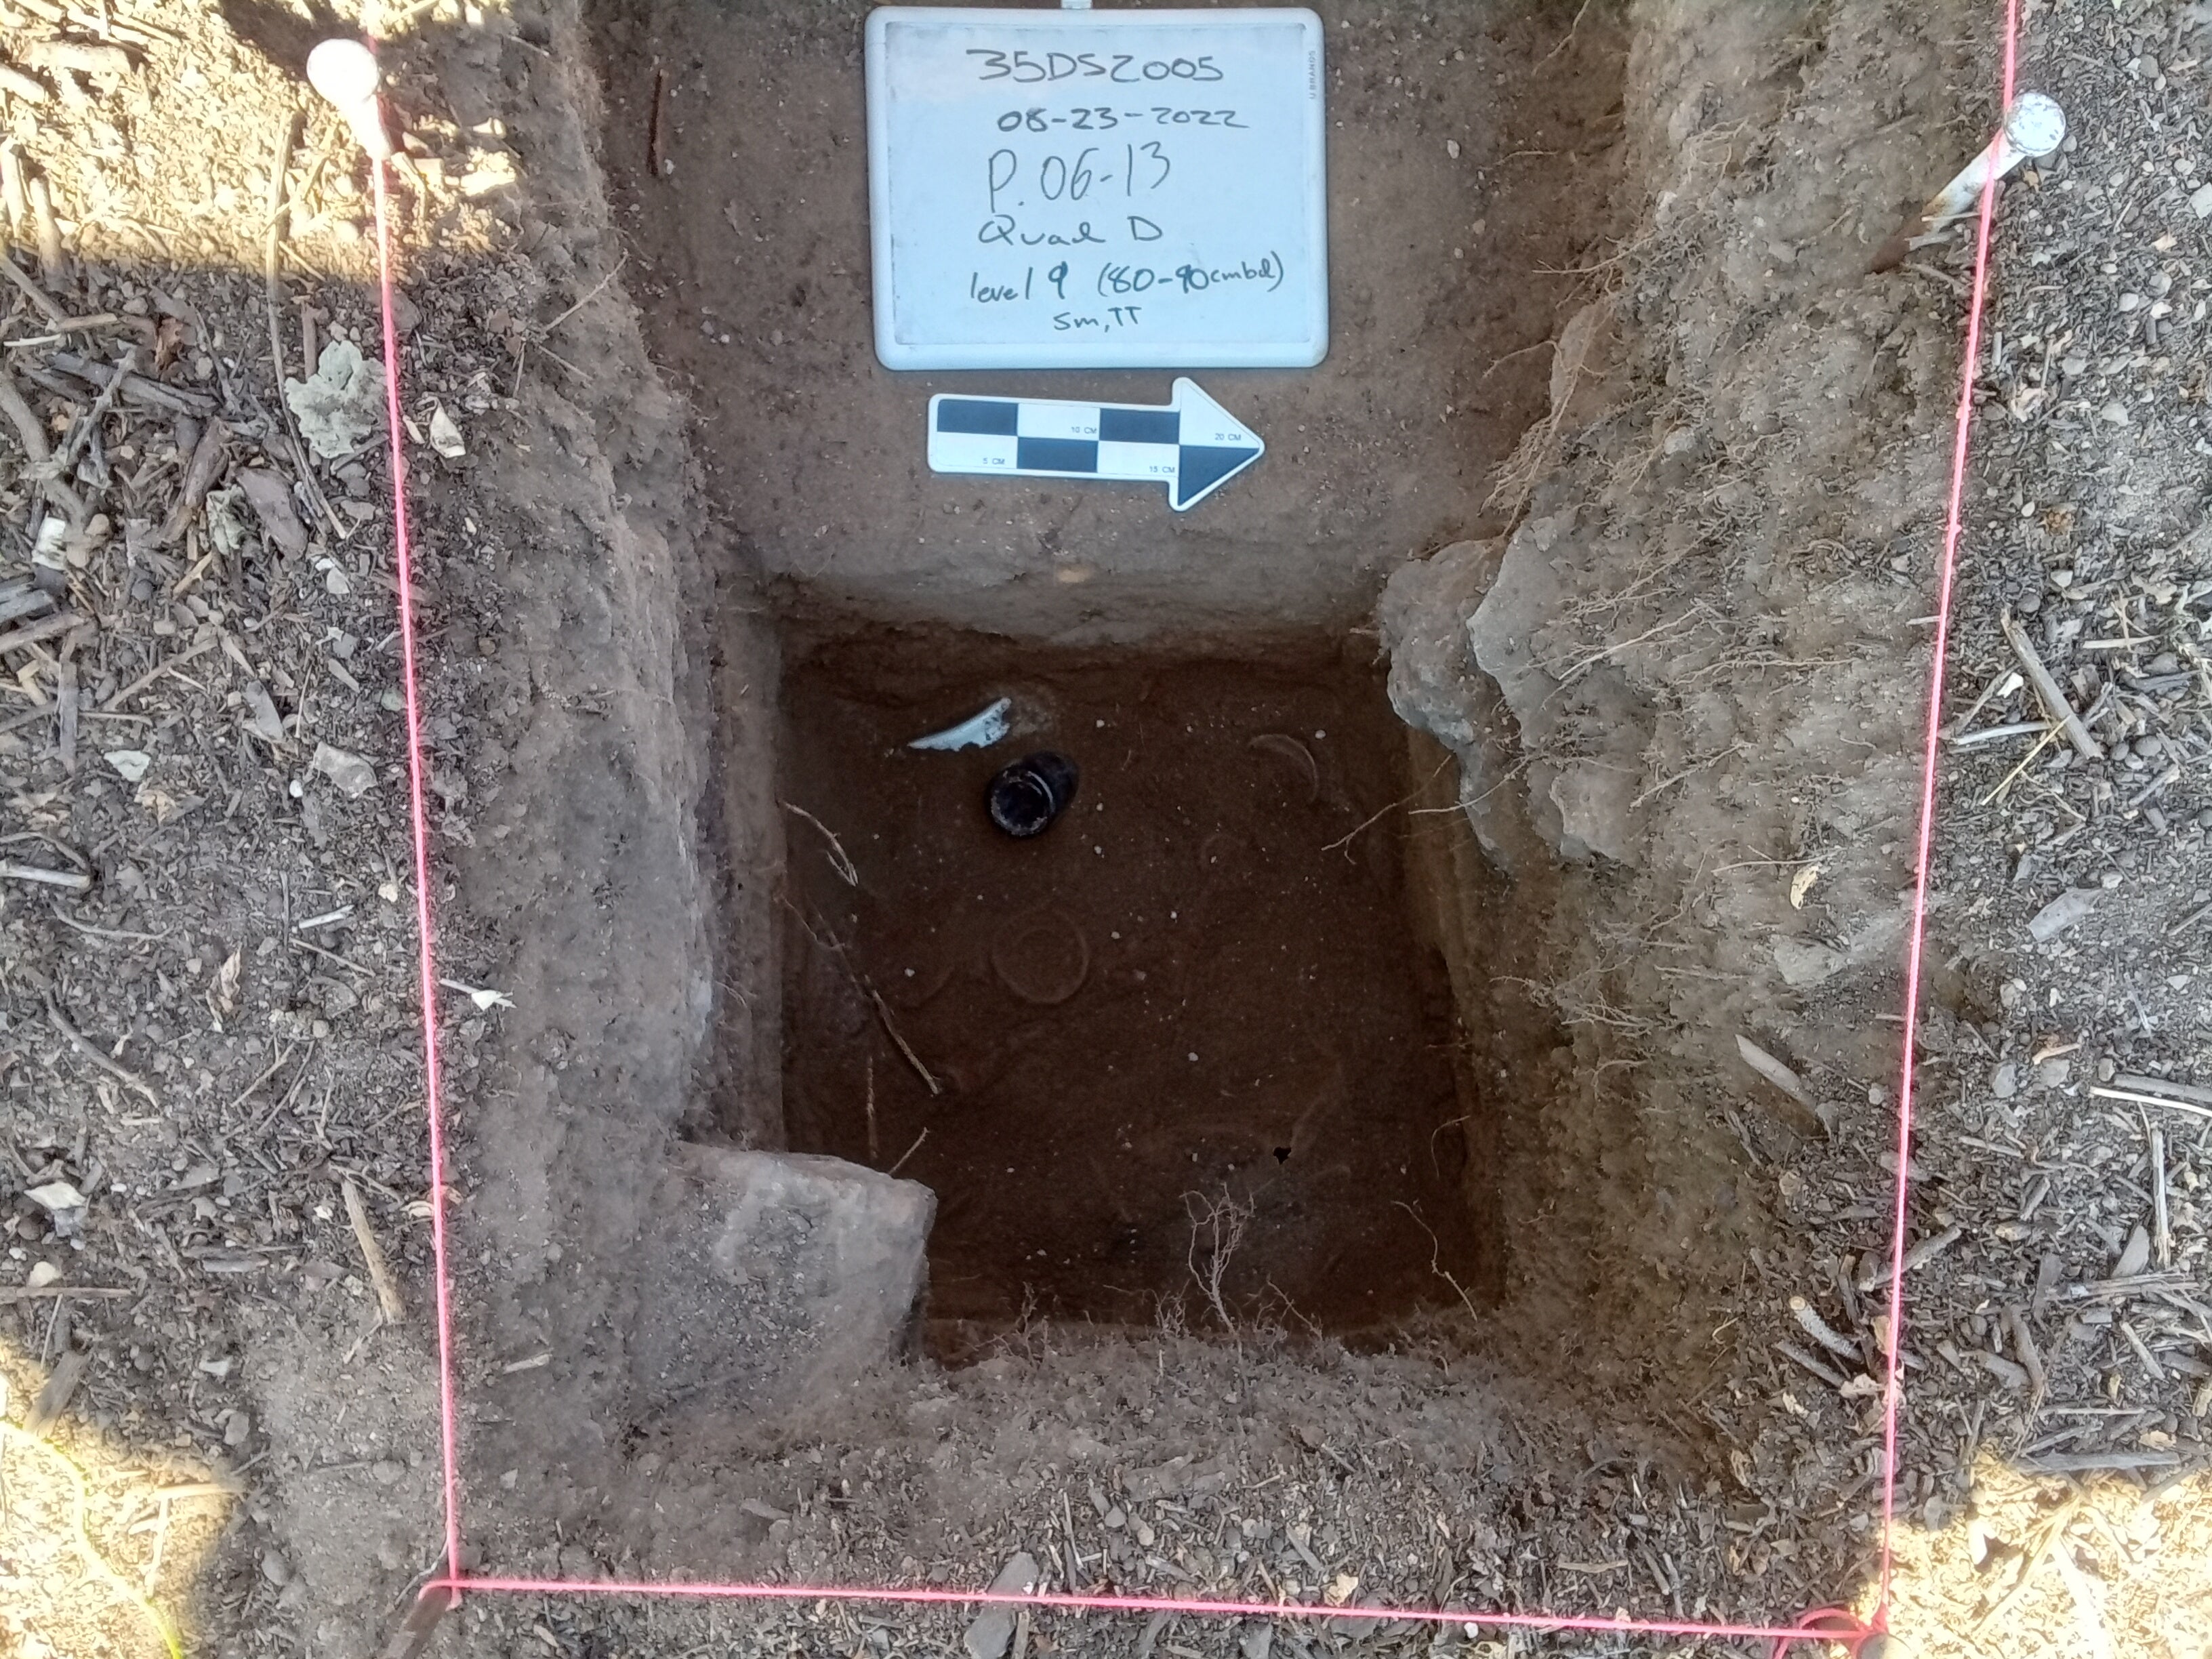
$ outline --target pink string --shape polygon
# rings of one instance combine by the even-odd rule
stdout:
[[[1982,190],[1943,535],[1916,848],[1914,896],[1907,953],[1885,1370],[1880,1568],[1875,1610],[1869,1620],[1842,1609],[1822,1609],[1784,1626],[1475,1610],[1320,1606],[1169,1596],[1000,1593],[954,1589],[665,1581],[592,1581],[469,1575],[459,1572],[459,1479],[446,1193],[442,1081],[436,1013],[422,732],[418,690],[412,575],[386,168],[373,161],[410,783],[428,1131],[447,1573],[425,1585],[423,1595],[444,1589],[453,1607],[464,1592],[656,1596],[766,1601],[824,1601],[964,1606],[1012,1605],[1079,1612],[1176,1613],[1213,1618],[1334,1618],[1605,1633],[1770,1640],[1778,1656],[1800,1641],[1838,1642],[1853,1652],[1887,1627],[1893,1571],[1905,1249],[1917,1035],[1935,817],[1939,735],[1981,326],[1986,300],[1996,181],[1993,173]],[[2019,0],[2006,0],[2000,107],[2008,113],[2015,94]]]
[[[1880,1562],[1876,1620],[1887,1620],[1894,1564],[1895,1498],[1899,1455],[1900,1358],[1904,1337],[1904,1283],[1916,1070],[1914,1051],[1923,978],[1925,923],[1936,817],[1940,732],[1958,548],[1961,538],[1972,404],[1989,273],[1991,233],[1997,186],[1996,168],[1991,165],[1982,189],[1939,573],[1939,588],[1923,749],[1911,921],[1908,939],[1889,1277],[1889,1325],[1885,1358]],[[2006,0],[2000,116],[2009,115],[2015,90],[2018,0]],[[1989,149],[1993,156],[2000,139],[1993,136]]]
[[[643,1595],[763,1601],[884,1602],[939,1606],[1006,1606],[1116,1613],[1162,1613],[1224,1619],[1273,1618],[1345,1619],[1564,1631],[1768,1640],[1781,1649],[1808,1640],[1840,1642],[1856,1648],[1871,1629],[1824,1629],[1804,1620],[1788,1626],[1563,1614],[1347,1605],[1344,1607],[1194,1597],[995,1592],[955,1589],[661,1581],[580,1581],[497,1576],[453,1575],[425,1585],[424,1595],[443,1587],[457,1595],[462,1590],[526,1594]],[[1816,1617],[1834,1618],[1831,1609]]]
[[[404,705],[418,944],[417,964],[426,1080],[433,1249],[434,1263],[445,1532],[448,1569],[457,1570],[459,1560],[459,1473],[445,1192],[442,1081],[437,1017],[422,726],[417,683],[417,658],[413,596],[413,559],[407,506],[404,434],[399,392],[399,354],[394,314],[386,167],[372,157],[395,534],[398,599],[404,686]]]

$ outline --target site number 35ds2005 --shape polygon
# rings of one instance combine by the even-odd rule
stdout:
[[[1322,23],[1307,9],[1037,11],[894,6],[876,9],[866,24],[866,67],[876,350],[891,368],[1312,367],[1326,355],[1328,335]]]

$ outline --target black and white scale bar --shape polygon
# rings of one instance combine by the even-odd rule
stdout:
[[[933,396],[929,407],[928,465],[938,472],[1164,482],[1173,509],[1185,511],[1261,456],[1264,442],[1187,378],[1176,379],[1168,407],[1116,405],[1062,400]]]

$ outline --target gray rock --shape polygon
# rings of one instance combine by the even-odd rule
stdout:
[[[2126,1278],[2142,1273],[2148,1265],[2150,1252],[2150,1239],[2145,1229],[2139,1223],[2131,1231],[2112,1269],[2112,1277]]]
[[[2087,915],[2100,896],[2098,889],[2077,888],[2061,894],[2039,910],[2027,924],[2027,931],[2037,944],[2048,943]]]
[[[2000,1100],[2010,1099],[2018,1092],[2020,1068],[2017,1062],[2010,1060],[1999,1063],[1993,1070],[1990,1085],[1993,1093]]]
[[[1820,985],[1842,969],[1849,961],[1843,952],[1820,942],[1785,937],[1777,939],[1772,945],[1773,957],[1786,984],[1794,988],[1808,988]]]
[[[305,380],[287,380],[283,393],[303,436],[317,455],[330,461],[343,459],[367,444],[383,426],[385,416],[384,370],[380,362],[365,358],[358,347],[348,341],[332,341],[324,347],[315,373]]]
[[[1017,1609],[1006,1604],[985,1606],[970,1624],[963,1640],[969,1659],[1002,1659],[1012,1642],[1017,1621]],[[993,1594],[1028,1595],[1036,1589],[1039,1574],[1038,1565],[1034,1557],[1026,1552],[1015,1554],[989,1586]]]
[[[831,1158],[683,1146],[663,1195],[663,1211],[633,1347],[633,1374],[646,1397],[664,1408],[694,1403],[720,1413],[737,1407],[757,1419],[803,1405],[826,1404],[871,1370],[900,1355],[911,1343],[926,1284],[926,1244],[936,1204],[931,1189]]]

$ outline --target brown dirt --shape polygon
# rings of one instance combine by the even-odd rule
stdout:
[[[1001,1328],[1028,1316],[1148,1325],[1170,1304],[1204,1325],[1251,1313],[1336,1333],[1386,1330],[1417,1308],[1456,1304],[1453,1283],[1486,1294],[1498,1261],[1471,1207],[1466,1140],[1450,1051],[1455,1039],[1442,963],[1417,945],[1399,847],[1403,821],[1359,832],[1407,791],[1381,678],[1326,642],[1288,641],[1242,659],[1036,649],[935,631],[787,647],[783,797],[836,834],[858,880],[848,885],[816,830],[794,822],[785,955],[786,1114],[793,1146],[885,1168],[913,1145],[902,1172],[938,1191],[929,1308],[934,1321]],[[988,779],[1030,749],[1064,753],[1082,769],[1076,801],[1042,837],[1017,842],[990,824],[981,805]],[[990,750],[915,754],[903,743],[1009,694],[1022,712],[1019,731]],[[870,988],[943,1091],[934,1094],[880,1029]],[[1222,1206],[1221,1231],[1192,1223]]]
[[[634,252],[623,281],[644,304],[654,355],[696,407],[705,501],[770,580],[868,611],[1031,635],[1126,637],[1152,630],[1351,622],[1395,563],[1484,525],[1489,474],[1542,405],[1549,339],[1584,283],[1571,270],[1606,224],[1619,151],[1623,33],[1610,6],[1592,8],[1571,37],[1553,7],[1523,3],[1438,13],[1365,0],[1319,6],[1328,28],[1332,343],[1328,361],[1310,373],[1207,372],[1200,380],[1269,443],[1265,461],[1194,513],[1169,519],[1152,487],[995,486],[930,474],[921,459],[925,398],[943,389],[1164,402],[1167,377],[1140,374],[925,375],[884,371],[871,349],[860,0],[725,7],[693,0],[593,7],[605,88],[605,155],[617,216]],[[645,157],[655,76],[666,76],[666,176],[649,178]]]

